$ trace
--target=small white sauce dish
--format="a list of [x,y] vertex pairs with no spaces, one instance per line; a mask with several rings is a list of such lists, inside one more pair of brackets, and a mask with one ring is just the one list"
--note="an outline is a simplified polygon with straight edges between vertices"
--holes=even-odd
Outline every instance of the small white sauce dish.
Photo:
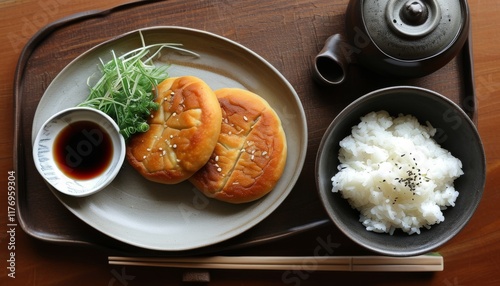
[[58,191],[67,195],[79,197],[87,196],[102,190],[117,176],[124,162],[126,149],[124,137],[119,133],[119,128],[112,118],[103,112],[96,109],[84,107],[75,107],[63,110],[55,114],[46,121],[38,132],[34,142],[33,155],[35,166],[46,182]]

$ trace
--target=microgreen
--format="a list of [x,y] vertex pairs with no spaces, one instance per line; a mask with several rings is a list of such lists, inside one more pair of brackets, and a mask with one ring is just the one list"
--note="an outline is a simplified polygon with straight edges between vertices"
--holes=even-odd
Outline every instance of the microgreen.
[[111,49],[112,59],[105,63],[101,60],[101,69],[102,75],[100,79],[91,87],[92,76],[88,78],[87,83],[90,87],[90,93],[86,100],[78,105],[96,108],[109,115],[116,122],[120,129],[120,133],[127,139],[135,133],[148,131],[149,127],[147,120],[152,110],[157,110],[159,106],[154,100],[156,96],[156,86],[162,81],[168,77],[167,69],[168,65],[155,66],[154,59],[159,57],[162,49],[166,48],[175,50],[192,55],[197,56],[199,55],[185,49],[181,48],[182,44],[172,43],[165,43],[146,45],[142,33],[140,33],[142,43],[141,47],[128,52],[118,57]]

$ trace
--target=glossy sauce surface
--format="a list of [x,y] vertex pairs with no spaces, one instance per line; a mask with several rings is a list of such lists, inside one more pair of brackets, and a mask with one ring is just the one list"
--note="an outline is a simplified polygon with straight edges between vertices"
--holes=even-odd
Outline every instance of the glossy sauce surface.
[[104,172],[111,163],[113,152],[113,147],[111,139],[108,133],[100,126],[96,123],[91,121],[77,121],[66,126],[57,136],[53,146],[55,162],[61,171],[68,177],[79,180],[86,180],[94,178],[98,176]]

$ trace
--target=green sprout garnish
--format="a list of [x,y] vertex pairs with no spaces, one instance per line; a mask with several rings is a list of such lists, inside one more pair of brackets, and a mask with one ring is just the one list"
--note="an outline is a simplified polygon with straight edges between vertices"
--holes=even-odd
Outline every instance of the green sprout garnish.
[[120,133],[127,139],[134,134],[138,132],[144,132],[150,129],[146,119],[150,116],[152,110],[156,110],[160,107],[154,100],[156,96],[156,86],[168,77],[167,69],[168,65],[163,65],[159,67],[155,66],[153,60],[159,57],[162,49],[166,48],[175,50],[198,57],[196,53],[181,48],[182,44],[172,43],[165,43],[146,45],[142,33],[140,33],[142,43],[142,47],[133,50],[118,57],[112,49],[112,60],[106,63],[101,60],[102,68],[102,76],[92,88],[90,85],[91,77],[86,81],[90,88],[90,93],[87,99],[78,105],[99,109],[108,115],[116,122],[120,129]]

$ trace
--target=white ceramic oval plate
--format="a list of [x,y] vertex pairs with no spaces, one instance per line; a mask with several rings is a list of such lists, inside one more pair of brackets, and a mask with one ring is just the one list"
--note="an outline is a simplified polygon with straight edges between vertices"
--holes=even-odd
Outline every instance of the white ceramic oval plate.
[[[291,191],[303,167],[307,146],[307,126],[303,107],[294,89],[282,75],[263,58],[238,43],[208,32],[187,28],[170,26],[140,29],[147,44],[169,42],[183,44],[184,48],[199,54],[199,58],[165,50],[162,57],[156,64],[169,64],[169,76],[193,75],[201,78],[214,89],[225,87],[237,87],[247,89],[258,94],[267,100],[281,118],[288,144],[288,155],[284,173],[273,191],[261,199],[247,204],[233,205],[206,198],[188,182],[172,185],[163,185],[147,181],[126,162],[115,179],[105,190],[83,198],[68,197],[52,189],[55,196],[74,214],[89,225],[113,238],[135,246],[156,250],[169,251],[187,250],[211,245],[226,240],[244,232],[263,220],[278,207]],[[44,121],[59,111],[76,105],[85,99],[88,93],[87,78],[94,74],[99,75],[100,57],[106,62],[111,58],[111,49],[118,55],[141,46],[139,31],[133,31],[99,45],[81,55],[64,68],[48,87],[38,105],[33,122],[33,139]]]

